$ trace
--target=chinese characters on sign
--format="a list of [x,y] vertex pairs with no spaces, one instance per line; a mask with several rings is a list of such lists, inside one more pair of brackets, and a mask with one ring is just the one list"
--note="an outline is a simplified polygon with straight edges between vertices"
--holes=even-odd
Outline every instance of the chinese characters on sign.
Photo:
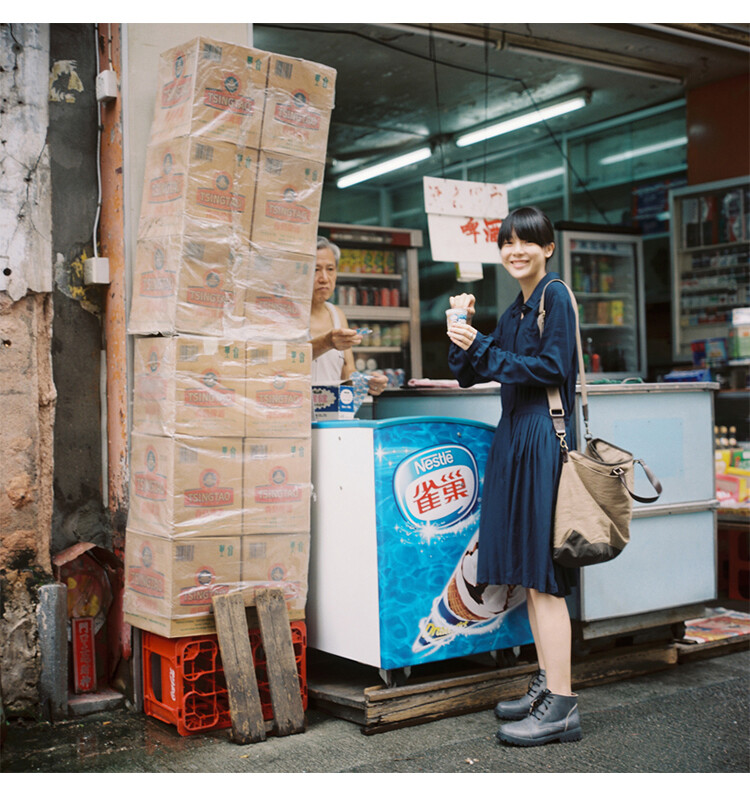
[[416,505],[419,514],[421,515],[458,500],[468,497],[466,482],[459,471],[440,475],[440,486],[432,479],[427,479],[417,485],[412,502]]
[[479,264],[500,262],[497,240],[500,226],[508,211],[507,192],[504,185],[424,177],[423,184],[433,260],[440,261]]

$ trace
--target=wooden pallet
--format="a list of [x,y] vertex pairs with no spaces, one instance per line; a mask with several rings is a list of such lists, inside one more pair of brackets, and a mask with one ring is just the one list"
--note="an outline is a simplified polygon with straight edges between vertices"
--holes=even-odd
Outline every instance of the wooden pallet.
[[306,728],[289,620],[284,599],[280,589],[258,591],[256,601],[261,637],[266,658],[266,667],[273,711],[273,722],[269,725],[264,722],[243,601],[240,592],[212,598],[219,645],[227,687],[232,727],[232,740],[241,745],[263,741],[267,732],[282,736],[302,732]]
[[[523,694],[537,665],[531,661],[499,669],[488,667],[463,670],[457,673],[440,675],[438,669],[426,680],[416,679],[398,687],[372,685],[373,669],[332,657],[323,657],[316,668],[308,659],[308,689],[310,705],[327,713],[359,724],[366,735],[492,708],[500,700],[511,699]],[[617,648],[580,659],[573,664],[573,689],[613,682],[670,668],[678,663],[677,647],[672,641]]]

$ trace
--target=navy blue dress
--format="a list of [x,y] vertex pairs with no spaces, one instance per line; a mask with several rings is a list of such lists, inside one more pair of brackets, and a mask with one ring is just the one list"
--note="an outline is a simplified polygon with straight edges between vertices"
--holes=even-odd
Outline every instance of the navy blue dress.
[[551,272],[544,276],[525,304],[521,293],[502,315],[492,336],[479,333],[466,351],[451,343],[449,354],[449,365],[460,386],[467,387],[479,382],[496,381],[501,384],[502,412],[485,469],[478,551],[478,582],[496,585],[518,585],[558,596],[568,595],[576,575],[554,564],[551,557],[551,542],[554,507],[561,466],[560,445],[550,417],[546,389],[550,384],[559,386],[565,413],[568,447],[573,447],[571,412],[574,408],[577,365],[575,315],[566,286],[554,282],[545,293],[545,321],[543,337],[538,334],[537,313],[543,287],[559,275]]

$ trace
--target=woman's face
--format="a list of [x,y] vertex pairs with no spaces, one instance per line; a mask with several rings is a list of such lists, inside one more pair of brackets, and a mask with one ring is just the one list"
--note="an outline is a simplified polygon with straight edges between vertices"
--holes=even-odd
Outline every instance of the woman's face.
[[335,258],[333,252],[327,248],[317,249],[315,276],[313,292],[313,298],[315,302],[321,303],[327,301],[333,294],[336,283],[337,271]]
[[509,274],[521,282],[535,283],[543,277],[546,271],[546,262],[554,250],[554,242],[542,247],[535,243],[520,240],[514,230],[511,239],[502,244],[500,251],[502,264]]

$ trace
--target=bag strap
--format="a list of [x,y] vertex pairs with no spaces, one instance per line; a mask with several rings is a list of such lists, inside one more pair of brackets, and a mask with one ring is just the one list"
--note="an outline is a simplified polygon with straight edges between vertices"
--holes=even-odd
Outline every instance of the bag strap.
[[[556,278],[547,283],[543,289],[540,300],[537,320],[540,336],[543,332],[546,313],[544,306],[544,298],[547,287],[552,283],[557,282],[561,283],[569,293],[575,317],[575,329],[579,377],[581,388],[582,412],[585,429],[585,439],[589,442],[593,438],[589,429],[588,400],[583,353],[579,324],[578,303],[572,291],[563,280]],[[556,434],[560,442],[564,460],[566,460],[568,448],[565,435],[564,411],[559,386],[547,387],[547,395],[549,408]]]
[[[618,467],[612,469],[611,475],[618,477],[624,487],[633,500],[642,503],[652,503],[659,499],[662,493],[663,488],[660,482],[643,460],[633,458],[633,464],[640,464],[647,478],[652,486],[656,490],[656,495],[652,497],[644,497],[637,495],[631,491],[626,482],[624,470]],[[601,441],[597,439],[589,444],[588,453],[602,464],[606,463],[596,448],[596,442]]]

